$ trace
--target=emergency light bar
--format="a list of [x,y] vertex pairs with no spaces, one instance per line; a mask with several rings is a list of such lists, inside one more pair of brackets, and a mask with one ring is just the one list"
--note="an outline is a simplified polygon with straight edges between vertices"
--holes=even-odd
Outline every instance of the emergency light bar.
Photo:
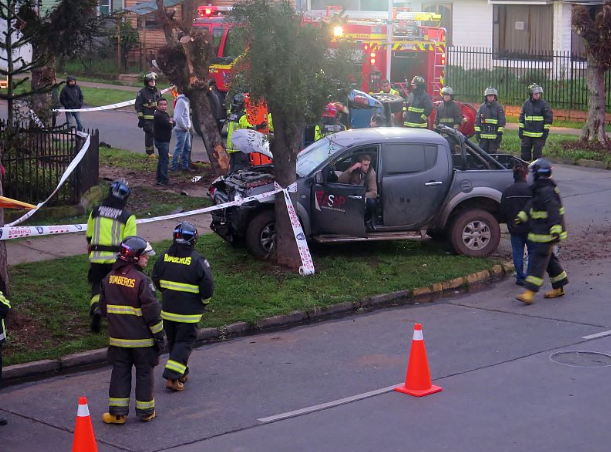
[[232,10],[232,7],[228,7],[218,6],[206,5],[208,6],[199,6],[197,10],[198,16],[204,18],[223,16],[227,12]]

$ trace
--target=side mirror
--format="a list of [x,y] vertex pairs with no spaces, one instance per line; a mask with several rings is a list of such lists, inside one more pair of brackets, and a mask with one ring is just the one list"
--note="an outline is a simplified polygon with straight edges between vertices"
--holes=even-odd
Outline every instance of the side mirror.
[[324,184],[324,178],[322,172],[323,171],[319,171],[314,174],[314,180],[316,184]]

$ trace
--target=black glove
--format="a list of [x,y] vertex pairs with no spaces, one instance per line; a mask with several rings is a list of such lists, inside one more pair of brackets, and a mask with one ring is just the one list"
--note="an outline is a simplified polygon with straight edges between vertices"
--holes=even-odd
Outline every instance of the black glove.
[[556,242],[559,241],[560,237],[558,233],[551,233],[552,242]]
[[523,128],[519,128],[519,138],[522,139],[523,139],[524,134],[523,133]]
[[547,139],[549,134],[549,130],[544,130],[543,133],[542,137],[545,141]]
[[155,347],[156,347],[159,354],[163,353],[165,350],[167,343],[165,335],[163,331],[159,332],[154,335]]
[[138,128],[143,128],[145,123],[145,120],[143,118],[139,118],[138,123]]

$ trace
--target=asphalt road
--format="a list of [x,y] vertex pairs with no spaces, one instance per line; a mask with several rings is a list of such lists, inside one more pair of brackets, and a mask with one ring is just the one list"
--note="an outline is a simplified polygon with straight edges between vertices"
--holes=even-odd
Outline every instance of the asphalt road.
[[[513,299],[519,288],[509,279],[473,293],[460,294],[428,304],[392,308],[206,346],[194,351],[190,362],[191,376],[184,393],[166,393],[161,375],[166,356],[157,370],[156,395],[158,418],[149,424],[142,424],[132,415],[125,426],[105,426],[99,418],[106,409],[110,370],[106,368],[6,387],[0,395],[0,413],[10,419],[10,425],[0,428],[0,451],[11,452],[30,450],[69,451],[79,395],[87,396],[100,451],[250,452],[339,451],[364,452],[420,450],[435,451],[570,451],[607,452],[611,441],[608,419],[611,389],[611,356],[588,353],[553,355],[558,352],[611,352],[611,325],[609,244],[611,172],[562,165],[556,172],[568,216],[570,237],[561,255],[571,281],[566,297],[553,301],[539,298],[534,306],[525,306]],[[433,380],[444,391],[424,398],[413,398],[390,390],[404,378],[414,322],[422,322]],[[222,300],[216,300],[216,309],[222,309]],[[604,332],[602,337],[586,338]]]

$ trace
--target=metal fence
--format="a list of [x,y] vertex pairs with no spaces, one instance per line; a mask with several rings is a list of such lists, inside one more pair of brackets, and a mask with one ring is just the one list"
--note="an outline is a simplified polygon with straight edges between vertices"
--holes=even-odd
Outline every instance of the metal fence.
[[[8,130],[6,121],[0,121],[0,146],[2,150],[2,163],[6,171],[2,180],[3,192],[8,197],[35,204],[44,200],[53,192],[67,167],[85,143],[85,139],[77,134],[75,128],[58,128],[48,129],[30,128],[27,123],[20,123]],[[93,186],[98,184],[99,174],[99,131],[89,131],[91,138],[89,150],[59,191],[47,205],[62,205],[79,203],[83,193]]]
[[[507,105],[522,105],[527,95],[526,90],[528,85],[535,82],[544,87],[544,97],[554,109],[573,110],[588,110],[588,93],[586,81],[587,65],[583,59],[575,58],[571,52],[553,52],[536,55],[528,55],[528,59],[520,59],[518,55],[509,56],[499,54],[488,48],[462,47],[447,47],[447,58],[446,83],[457,92],[457,99],[469,102],[482,102],[485,89],[491,85],[498,90],[500,102]],[[605,79],[606,92],[611,94],[611,72],[607,72]],[[611,96],[607,96],[607,107],[611,108]]]

